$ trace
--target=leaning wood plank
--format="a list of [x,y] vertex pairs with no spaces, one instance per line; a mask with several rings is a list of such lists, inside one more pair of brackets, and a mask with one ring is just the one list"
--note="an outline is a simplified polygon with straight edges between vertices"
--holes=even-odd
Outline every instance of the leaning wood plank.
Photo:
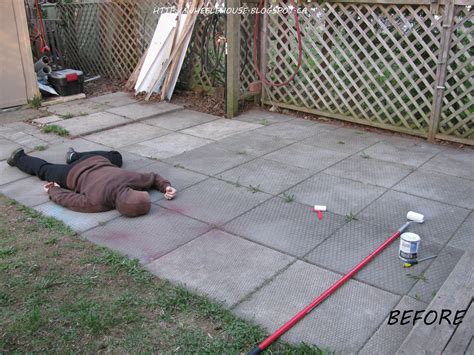
[[[176,56],[178,54],[182,44],[186,37],[185,35],[191,31],[193,27],[196,20],[196,17],[194,17],[191,22],[186,24],[186,28],[183,31],[183,35],[178,42],[178,43],[175,49],[167,62],[164,66],[164,68],[154,83],[153,87],[155,87],[162,78],[169,66],[171,62]],[[146,95],[145,100],[148,101],[151,96],[153,92],[151,91]],[[199,10],[201,6],[202,8],[202,0],[200,2]]]
[[[172,47],[172,51],[174,50],[178,37],[179,34],[181,30],[181,18],[184,5],[184,0],[179,0],[178,5],[178,10],[176,22],[176,28],[178,29],[175,33],[173,40]],[[162,88],[166,88],[168,85],[169,80],[169,76],[167,76],[164,81]],[[164,100],[163,93],[161,99]]]
[[138,76],[145,60],[146,56],[148,52],[148,47],[143,54],[134,70],[130,76],[125,86],[127,90],[132,90],[135,85],[138,78]]
[[[465,253],[439,291],[435,299],[431,302],[426,311],[435,310],[440,313],[442,309],[449,309],[455,312],[458,310],[466,310],[472,301],[474,293],[474,250],[465,251]],[[397,354],[439,353],[441,353],[449,341],[455,331],[455,326],[451,325],[446,322],[442,322],[441,325],[437,322],[431,325],[426,325],[422,322],[418,322],[402,344]]]
[[471,342],[474,342],[474,306],[471,302],[471,305],[467,313],[464,318],[463,323],[459,325],[451,339],[450,339],[448,344],[444,350],[444,353],[449,354],[469,354],[467,350]]

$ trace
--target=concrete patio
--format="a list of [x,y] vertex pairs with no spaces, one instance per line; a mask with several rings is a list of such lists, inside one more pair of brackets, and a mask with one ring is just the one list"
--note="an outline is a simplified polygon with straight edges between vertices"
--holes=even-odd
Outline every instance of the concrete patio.
[[[309,343],[335,351],[380,354],[395,352],[411,330],[411,326],[388,326],[386,319],[392,309],[426,309],[466,250],[473,248],[474,212],[474,154],[473,150],[430,144],[420,139],[365,131],[253,109],[231,121],[164,103],[139,104],[122,92],[96,98],[66,103],[46,108],[52,114],[38,120],[36,124],[53,123],[66,128],[74,139],[41,133],[40,129],[27,123],[0,124],[0,192],[42,212],[64,221],[87,239],[138,259],[151,272],[223,303],[240,316],[274,331],[366,256],[404,223],[407,210],[423,213],[427,221],[410,229],[422,237],[421,257],[436,254],[436,258],[405,270],[397,256],[398,241],[391,245],[343,287],[283,337],[285,341]],[[31,153],[57,163],[64,163],[66,148],[72,145],[77,151],[118,149],[124,156],[124,168],[143,172],[155,171],[170,179],[179,192],[175,200],[167,202],[159,192],[151,192],[153,207],[149,215],[133,219],[121,217],[116,211],[96,214],[85,214],[69,211],[49,201],[40,181],[8,166],[5,161],[13,149],[20,146],[31,152],[39,144],[48,149]],[[328,211],[320,221],[312,211],[313,204],[328,205]],[[80,115],[66,120],[58,116],[67,113]]]

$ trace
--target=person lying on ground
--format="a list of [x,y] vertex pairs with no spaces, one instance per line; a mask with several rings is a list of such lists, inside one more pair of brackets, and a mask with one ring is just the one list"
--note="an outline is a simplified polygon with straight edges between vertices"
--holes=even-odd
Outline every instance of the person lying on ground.
[[15,166],[25,173],[36,176],[44,181],[48,181],[44,188],[52,201],[71,210],[79,212],[102,212],[117,209],[123,216],[134,217],[147,214],[151,207],[150,197],[147,191],[151,189],[155,189],[163,193],[165,198],[169,200],[176,196],[176,189],[172,187],[169,181],[154,173],[140,173],[121,169],[122,163],[122,155],[116,151],[101,151],[77,152],[70,147],[66,155],[66,164],[53,164],[39,158],[27,155],[22,148],[13,151],[7,162],[11,167]]

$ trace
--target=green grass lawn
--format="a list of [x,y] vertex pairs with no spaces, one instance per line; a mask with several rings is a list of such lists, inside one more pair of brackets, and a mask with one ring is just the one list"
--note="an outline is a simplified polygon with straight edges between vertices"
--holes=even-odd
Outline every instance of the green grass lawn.
[[[80,238],[61,222],[49,217],[45,217],[34,211],[0,195],[0,352],[89,352],[108,351],[112,352],[209,353],[245,353],[267,335],[262,329],[238,318],[221,305],[157,278],[141,268],[136,260],[131,260],[107,249],[98,247]],[[272,347],[272,353],[321,354],[319,349],[305,345],[295,346],[279,343]]]

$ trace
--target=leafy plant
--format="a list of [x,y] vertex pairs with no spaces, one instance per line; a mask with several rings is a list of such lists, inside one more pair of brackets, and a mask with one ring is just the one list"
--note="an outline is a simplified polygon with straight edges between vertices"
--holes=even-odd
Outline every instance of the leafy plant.
[[369,155],[365,152],[361,152],[363,153],[359,156],[364,159],[369,159],[371,158],[370,155]]
[[54,133],[60,136],[69,136],[69,131],[64,128],[54,124],[50,125],[48,125],[44,127],[42,131],[45,133]]
[[63,114],[57,115],[61,118],[66,120],[74,117],[74,115],[72,113],[68,112]]
[[248,187],[248,190],[252,192],[253,193],[259,192],[261,191],[260,186],[260,184],[256,186],[254,186],[250,184]]
[[47,149],[46,146],[42,145],[38,145],[34,147],[34,150],[37,151],[43,151]]
[[288,192],[284,192],[282,195],[283,200],[287,203],[290,203],[294,201],[294,195],[292,194],[286,193]]
[[350,222],[354,220],[358,220],[352,212],[348,213],[345,217],[345,221],[347,222]]
[[42,104],[42,97],[39,93],[38,95],[33,96],[33,98],[29,100],[28,101],[29,105],[33,108],[38,109]]

